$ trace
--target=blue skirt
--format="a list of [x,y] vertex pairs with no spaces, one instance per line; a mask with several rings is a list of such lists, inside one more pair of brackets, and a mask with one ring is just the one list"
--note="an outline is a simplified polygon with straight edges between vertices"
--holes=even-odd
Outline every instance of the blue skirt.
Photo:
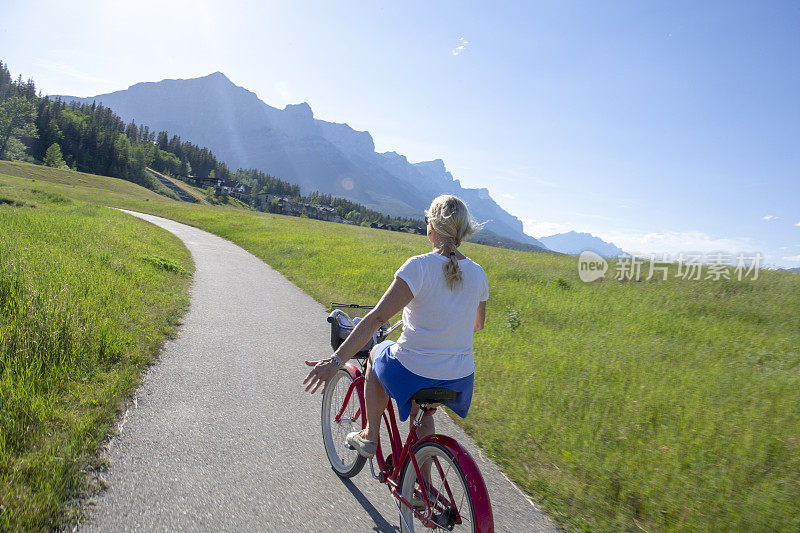
[[458,399],[444,404],[462,418],[466,417],[470,406],[473,392],[474,374],[456,380],[446,380],[426,378],[415,374],[406,369],[402,364],[392,353],[390,347],[396,342],[389,340],[380,343],[374,348],[372,369],[388,395],[396,401],[400,420],[404,421],[409,417],[412,406],[412,396],[421,389],[441,387],[460,392]]

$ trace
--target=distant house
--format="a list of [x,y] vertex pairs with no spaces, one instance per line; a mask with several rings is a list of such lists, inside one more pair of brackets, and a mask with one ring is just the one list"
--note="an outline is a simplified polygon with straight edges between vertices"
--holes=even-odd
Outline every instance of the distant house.
[[266,210],[269,204],[275,196],[267,193],[258,193],[255,197],[255,201],[256,207],[262,210]]
[[219,178],[204,177],[197,180],[200,187],[206,189],[210,187],[214,189],[215,193],[219,195],[233,196],[246,202],[250,200],[252,187],[237,181],[226,180]]
[[341,223],[342,219],[338,214],[336,209],[330,206],[297,202],[288,198],[266,193],[260,193],[255,196],[255,201],[256,207],[264,211],[268,211],[273,202],[277,199],[277,213],[292,216],[299,216],[304,215],[310,218],[333,222]]
[[199,185],[202,189],[206,189],[209,187],[216,188],[218,180],[215,178],[207,177],[197,179]]
[[283,198],[281,203],[282,213],[293,216],[299,216],[306,213],[304,204]]
[[229,194],[241,200],[245,201],[249,201],[251,195],[252,187],[237,181],[230,184],[230,190]]
[[289,201],[287,198],[272,194],[262,192],[255,195],[255,204],[257,208],[263,211],[267,211],[271,203],[276,199],[278,200],[280,206]]
[[330,221],[334,221],[334,219],[337,215],[336,213],[336,209],[328,206],[316,205],[316,216],[312,218],[317,218],[321,220]]
[[407,226],[402,226],[398,227],[396,226],[373,222],[370,225],[370,227],[376,229],[380,229],[392,231],[397,231],[411,234],[426,235],[422,228]]
[[236,182],[225,180],[220,179],[217,183],[218,193],[224,195],[231,195]]

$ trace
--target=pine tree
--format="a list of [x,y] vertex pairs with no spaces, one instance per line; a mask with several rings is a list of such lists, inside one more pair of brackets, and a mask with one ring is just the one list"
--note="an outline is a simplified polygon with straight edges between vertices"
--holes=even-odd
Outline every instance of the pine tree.
[[167,131],[162,131],[158,133],[157,142],[159,149],[166,151],[168,150],[169,143],[169,139]]
[[58,143],[54,143],[47,149],[44,160],[44,164],[49,167],[60,168],[65,167],[65,162],[64,162],[61,149]]
[[0,104],[0,159],[4,159],[10,141],[15,140],[20,140],[24,138],[36,138],[37,134],[35,122],[37,114],[36,106],[26,98],[18,96],[14,96],[6,100]]

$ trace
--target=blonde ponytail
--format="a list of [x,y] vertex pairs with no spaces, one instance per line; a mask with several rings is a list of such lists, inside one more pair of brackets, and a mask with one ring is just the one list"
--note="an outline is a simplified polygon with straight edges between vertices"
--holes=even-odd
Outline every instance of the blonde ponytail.
[[444,271],[445,279],[449,288],[452,290],[458,286],[459,288],[463,282],[462,273],[457,261],[455,252],[450,252],[449,261],[444,266]]
[[450,258],[443,268],[445,279],[450,290],[454,290],[462,285],[463,281],[462,273],[456,257],[456,251],[465,237],[475,232],[475,227],[472,222],[466,205],[460,198],[450,195],[443,195],[436,198],[426,212],[426,217],[439,236],[439,244],[445,254]]

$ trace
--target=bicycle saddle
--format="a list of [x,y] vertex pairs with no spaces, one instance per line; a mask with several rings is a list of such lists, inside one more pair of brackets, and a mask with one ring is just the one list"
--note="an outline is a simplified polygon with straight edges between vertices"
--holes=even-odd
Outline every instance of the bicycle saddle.
[[444,403],[455,400],[459,397],[460,393],[446,388],[436,387],[438,388],[432,388],[422,389],[416,392],[411,398],[419,404]]

